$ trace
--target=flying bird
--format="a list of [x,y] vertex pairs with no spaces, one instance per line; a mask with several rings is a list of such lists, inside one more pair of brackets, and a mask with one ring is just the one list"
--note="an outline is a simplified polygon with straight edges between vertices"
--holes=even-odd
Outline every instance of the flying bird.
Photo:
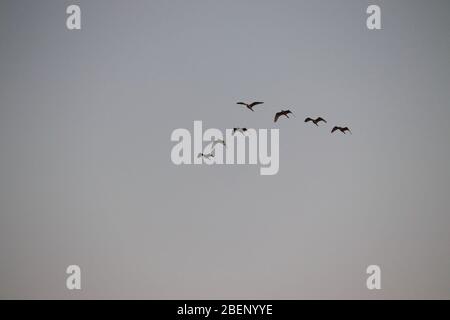
[[249,129],[245,128],[233,128],[233,135],[234,135],[236,131],[241,132],[242,134],[246,134],[244,133]]
[[244,102],[237,102],[238,105],[242,105],[246,107],[252,111],[254,111],[253,108],[254,107],[258,105],[260,105],[264,103],[265,102],[253,102],[249,104],[248,104]]
[[326,123],[328,122],[324,119],[320,117],[316,118],[317,119],[313,119],[309,117],[307,118],[306,118],[304,122],[306,123],[309,122],[313,122],[317,127],[318,125],[321,121],[325,123]]
[[221,139],[216,139],[218,140],[213,140],[212,143],[212,149],[214,149],[217,144],[222,144],[225,148],[226,146],[226,145],[225,141]]
[[351,130],[347,127],[342,127],[336,126],[332,129],[331,133],[333,133],[338,130],[345,134],[346,134],[346,130],[347,131],[351,133]]
[[290,117],[287,115],[292,114],[293,116],[293,113],[289,110],[281,110],[281,111],[275,114],[274,122],[278,122],[276,121],[282,116],[286,116],[288,118]]
[[197,158],[204,158],[210,160],[210,158],[213,158],[215,156],[214,151],[213,149],[211,152],[212,153],[207,154],[201,153],[198,154]]

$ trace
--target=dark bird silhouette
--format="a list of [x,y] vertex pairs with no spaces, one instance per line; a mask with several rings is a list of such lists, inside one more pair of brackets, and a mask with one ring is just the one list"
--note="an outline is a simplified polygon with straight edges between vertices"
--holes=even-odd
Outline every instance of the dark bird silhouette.
[[326,123],[328,122],[324,119],[320,117],[316,118],[317,119],[313,119],[309,117],[307,118],[306,118],[304,122],[306,123],[308,122],[312,122],[317,126],[318,126],[318,122],[319,124],[322,120],[322,122]]
[[233,128],[233,135],[234,135],[236,131],[241,132],[243,134],[249,129],[245,128]]
[[333,133],[338,130],[345,134],[346,132],[347,131],[351,133],[352,134],[350,129],[347,127],[342,127],[336,126],[332,129],[331,133]]
[[254,107],[258,105],[260,105],[264,103],[265,102],[253,102],[249,104],[242,102],[237,102],[238,105],[242,105],[246,107],[252,111],[254,111],[253,108]]
[[290,117],[287,115],[292,114],[293,116],[293,113],[289,110],[281,110],[281,111],[275,114],[274,122],[278,122],[276,121],[282,116],[286,116],[288,118]]

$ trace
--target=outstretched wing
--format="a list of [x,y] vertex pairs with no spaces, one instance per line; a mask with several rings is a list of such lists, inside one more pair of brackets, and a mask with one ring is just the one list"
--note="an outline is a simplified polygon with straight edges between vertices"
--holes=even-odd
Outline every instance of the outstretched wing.
[[277,121],[282,114],[283,113],[280,112],[276,113],[274,118],[274,122],[278,122]]
[[225,147],[226,147],[226,144],[224,140],[219,139],[217,140],[212,141],[212,149],[214,149],[216,145],[221,144]]
[[327,123],[327,121],[321,117],[318,117],[316,120],[316,122],[324,121],[322,122]]
[[331,133],[332,133],[339,129],[339,128],[335,126],[332,130]]
[[237,105],[240,105],[247,106],[247,104],[243,102],[237,102]]
[[263,104],[265,102],[253,102],[248,106],[251,108],[255,106]]
[[307,118],[306,118],[304,122],[306,123],[314,120],[309,117]]

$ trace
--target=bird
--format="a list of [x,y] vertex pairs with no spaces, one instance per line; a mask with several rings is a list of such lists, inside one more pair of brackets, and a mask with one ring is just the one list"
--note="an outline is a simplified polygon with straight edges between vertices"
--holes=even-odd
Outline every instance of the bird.
[[246,107],[252,111],[254,112],[253,107],[255,107],[255,106],[263,104],[265,102],[253,102],[249,104],[248,104],[244,102],[237,102],[238,105],[242,105]]
[[241,132],[242,134],[246,134],[244,133],[249,129],[245,128],[233,128],[233,135],[234,135],[236,131]]
[[304,122],[306,123],[308,122],[312,122],[317,126],[318,126],[318,122],[319,124],[322,120],[322,122],[326,123],[328,122],[324,119],[320,117],[316,118],[317,119],[313,119],[309,117],[307,118],[306,118]]
[[274,122],[278,122],[277,121],[280,117],[284,115],[285,116],[288,118],[289,118],[288,114],[292,114],[293,116],[293,113],[289,110],[281,110],[281,111],[275,114]]
[[212,153],[207,154],[201,153],[198,154],[197,158],[205,158],[209,160],[211,158],[215,156],[214,151],[213,149],[211,152]]
[[226,146],[226,145],[225,141],[221,139],[216,139],[218,140],[212,140],[212,149],[214,149],[217,144],[222,144],[225,148]]
[[350,129],[347,127],[342,127],[336,126],[332,129],[331,133],[332,133],[338,130],[345,134],[346,132],[347,131],[351,133],[352,134]]

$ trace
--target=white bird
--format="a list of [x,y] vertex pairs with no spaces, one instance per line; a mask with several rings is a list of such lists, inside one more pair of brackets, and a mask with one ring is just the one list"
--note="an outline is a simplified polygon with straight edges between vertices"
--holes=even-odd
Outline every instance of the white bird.
[[214,150],[212,150],[211,153],[207,154],[201,153],[198,154],[197,158],[201,158],[202,157],[209,160],[215,156]]
[[226,149],[226,144],[224,140],[222,139],[216,139],[218,140],[213,140],[212,143],[212,147],[210,148],[214,149],[217,144],[222,144]]

